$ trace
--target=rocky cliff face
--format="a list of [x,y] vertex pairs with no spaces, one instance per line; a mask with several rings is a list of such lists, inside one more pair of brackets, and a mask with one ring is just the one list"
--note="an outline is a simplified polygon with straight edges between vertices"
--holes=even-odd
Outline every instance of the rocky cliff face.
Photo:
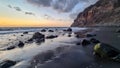
[[74,23],[70,26],[75,27],[90,26],[120,26],[120,0],[99,0],[99,1],[95,3],[95,4],[90,6],[84,10],[84,11],[80,13],[74,21]]

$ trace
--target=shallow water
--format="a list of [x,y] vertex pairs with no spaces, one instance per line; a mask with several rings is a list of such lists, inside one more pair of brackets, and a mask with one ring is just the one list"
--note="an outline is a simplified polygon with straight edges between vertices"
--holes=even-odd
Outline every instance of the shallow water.
[[[30,31],[29,33],[30,34],[25,34],[23,35],[25,36],[20,36],[24,34],[22,32],[25,32],[22,30],[16,31],[18,30],[12,31],[1,31],[0,34],[1,32],[0,37],[0,62],[1,62],[5,60],[7,60],[20,61],[17,66],[17,67],[20,66],[25,65],[23,66],[28,65],[29,62],[28,61],[30,60],[36,55],[42,52],[49,50],[53,50],[58,47],[67,46],[72,46],[75,44],[70,44],[70,42],[78,40],[74,37],[74,33],[70,34],[72,35],[72,37],[68,37],[68,33],[64,32],[63,33],[63,29],[67,29],[65,28],[59,28],[56,32],[55,30],[55,28],[49,28],[55,31],[55,32],[41,32],[43,34],[46,36],[53,35],[58,35],[58,37],[53,39],[46,39],[44,43],[38,44],[34,43],[36,42],[30,43],[25,43],[25,44],[24,48],[18,48],[18,47],[12,50],[6,50],[4,51],[2,50],[10,46],[15,46],[17,45],[19,41],[23,41],[24,42],[30,38],[31,38],[34,33],[35,32],[39,31],[39,33],[41,29],[42,28],[38,29],[37,29],[33,31],[31,31],[32,29],[28,30],[24,30],[26,31]],[[74,32],[79,30],[83,30],[86,28],[73,28],[73,30]],[[67,42],[69,43],[64,43]]]

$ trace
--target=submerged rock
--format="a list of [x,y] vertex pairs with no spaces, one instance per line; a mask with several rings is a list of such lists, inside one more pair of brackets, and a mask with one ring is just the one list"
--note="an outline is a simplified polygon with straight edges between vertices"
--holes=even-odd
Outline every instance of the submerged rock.
[[78,38],[85,38],[87,36],[84,34],[76,34],[75,37]]
[[77,45],[81,45],[81,43],[79,42],[77,43],[75,44]]
[[94,38],[91,38],[90,41],[91,42],[95,44],[100,43],[100,41]]
[[24,43],[21,41],[19,41],[18,46],[19,47],[21,48],[24,47]]
[[44,29],[42,29],[41,32],[46,32],[46,30]]
[[82,41],[82,45],[85,46],[90,44],[90,41],[85,39]]
[[94,51],[95,55],[97,55],[102,58],[111,59],[117,61],[119,61],[120,63],[120,51],[117,49],[107,44],[103,43],[99,43],[94,46]]
[[7,48],[7,50],[11,50],[17,48],[15,46],[11,46]]
[[96,36],[96,34],[86,34],[86,37],[92,37]]
[[38,63],[42,64],[45,63],[45,62],[50,60],[55,56],[53,51],[49,50],[50,51],[44,52],[34,57],[34,59],[37,61],[33,62],[32,61],[32,65],[36,65],[34,64]]
[[23,34],[28,34],[27,30],[26,32],[23,32]]
[[7,60],[3,61],[5,62],[0,63],[0,68],[9,68],[17,63],[15,61]]
[[51,39],[59,37],[56,35],[49,35],[51,36],[47,36],[46,39]]
[[48,30],[48,32],[55,32],[52,30]]

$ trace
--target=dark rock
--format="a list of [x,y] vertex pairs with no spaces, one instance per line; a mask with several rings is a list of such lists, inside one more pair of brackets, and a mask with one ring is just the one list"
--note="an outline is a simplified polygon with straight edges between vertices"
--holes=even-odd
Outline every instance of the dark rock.
[[28,38],[28,42],[32,42],[33,40],[31,37],[29,40]]
[[82,45],[85,46],[90,44],[90,41],[85,39],[82,41]]
[[38,32],[36,32],[35,34],[34,32],[32,39],[41,39],[46,37],[42,34]]
[[23,34],[28,34],[27,30],[26,32],[23,32]]
[[13,36],[16,36],[14,33]]
[[7,60],[1,63],[0,64],[0,68],[9,68],[17,63],[15,61]]
[[41,39],[37,39],[34,41],[38,44],[40,44],[46,40],[43,38]]
[[48,30],[48,32],[55,32],[52,30]]
[[72,28],[68,28],[67,31],[72,32]]
[[71,37],[71,34],[68,34],[68,37]]
[[56,35],[55,36],[53,35],[49,35],[51,36],[47,36],[46,39],[51,39],[59,37]]
[[25,35],[20,35],[23,36]]
[[120,63],[120,51],[117,49],[107,44],[103,43],[99,43],[95,45],[94,48],[95,55],[100,55],[98,56],[102,58],[111,59],[117,61],[119,61]]
[[90,41],[95,44],[100,43],[100,41],[94,38],[91,38]]
[[19,41],[18,46],[19,47],[21,48],[24,47],[24,43],[21,41]]
[[68,31],[64,29],[63,31]]
[[120,29],[119,29],[115,32],[120,33]]
[[36,43],[40,43],[45,41],[45,35],[42,34],[38,32],[34,33],[32,38],[27,41],[34,41],[34,39]]
[[84,34],[75,34],[75,37],[78,38],[85,38],[87,36]]
[[77,43],[75,44],[77,45],[81,45],[81,43],[79,42]]
[[7,48],[7,50],[11,50],[17,48],[15,46],[11,46]]
[[46,32],[46,30],[44,29],[42,29],[41,32]]
[[80,36],[78,34],[74,37],[79,38],[80,38]]
[[7,39],[10,41],[11,41],[11,39]]
[[86,37],[92,37],[96,36],[96,34],[87,34]]

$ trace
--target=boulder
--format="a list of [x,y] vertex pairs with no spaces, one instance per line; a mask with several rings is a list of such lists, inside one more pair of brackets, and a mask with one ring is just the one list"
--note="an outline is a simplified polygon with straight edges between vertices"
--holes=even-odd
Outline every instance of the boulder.
[[90,44],[90,41],[85,39],[82,41],[82,46],[85,46]]
[[36,43],[40,43],[44,41],[45,41],[45,35],[42,34],[38,32],[34,33],[32,38],[27,41],[34,41],[35,39]]
[[0,63],[0,68],[9,68],[17,63],[15,61],[7,60],[3,61],[5,62]]
[[99,56],[101,58],[111,59],[117,61],[119,61],[120,63],[120,51],[117,49],[107,44],[103,43],[99,43],[95,45],[94,48],[94,54]]
[[48,30],[48,32],[55,32],[52,30]]
[[41,32],[46,32],[46,30],[44,29],[42,29]]
[[94,38],[91,38],[90,41],[91,42],[95,44],[100,43],[100,41]]
[[19,41],[18,46],[19,47],[21,48],[24,47],[24,43],[21,41]]
[[59,37],[56,35],[49,35],[51,36],[47,36],[46,39],[51,39]]
[[32,39],[41,39],[46,37],[42,34],[38,32],[36,32],[35,34],[34,32]]
[[23,32],[23,34],[28,34],[27,30],[26,32]]
[[72,32],[72,28],[68,28],[66,31]]

